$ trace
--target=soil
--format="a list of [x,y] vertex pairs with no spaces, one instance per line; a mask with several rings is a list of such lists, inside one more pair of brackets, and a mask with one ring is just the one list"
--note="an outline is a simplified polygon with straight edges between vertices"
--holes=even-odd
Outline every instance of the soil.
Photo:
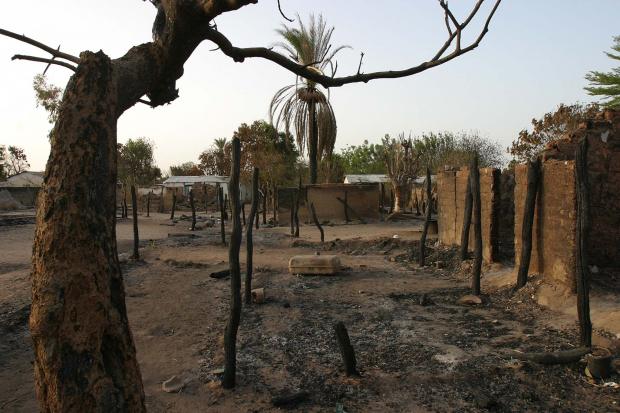
[[[144,382],[148,410],[152,412],[272,412],[287,408],[307,412],[339,411],[354,412],[477,412],[481,411],[620,412],[620,390],[589,379],[584,375],[585,362],[554,366],[544,366],[512,359],[510,351],[547,351],[573,348],[577,340],[576,322],[567,322],[567,315],[538,304],[537,280],[515,295],[506,284],[496,281],[511,272],[505,268],[485,267],[482,306],[457,305],[458,299],[469,293],[466,266],[462,266],[452,249],[437,246],[431,235],[429,267],[419,268],[416,263],[420,221],[325,226],[325,244],[318,243],[318,230],[312,225],[302,226],[300,239],[290,238],[287,228],[262,228],[254,231],[255,271],[253,286],[265,288],[267,301],[244,308],[238,339],[237,387],[230,392],[219,385],[223,363],[223,333],[229,311],[230,279],[211,279],[209,273],[227,268],[228,249],[221,244],[218,226],[190,233],[188,220],[180,219],[173,225],[164,214],[151,214],[150,218],[140,217],[142,261],[123,260],[128,310]],[[30,252],[34,227],[29,221],[0,227],[0,411],[29,412],[37,410],[33,386],[31,345],[28,333]],[[335,276],[301,276],[288,274],[287,265],[291,255],[327,253],[339,255],[345,269]],[[334,324],[343,321],[355,350],[360,377],[346,377],[334,333]],[[131,220],[119,220],[117,231],[120,252],[131,251]],[[615,350],[615,334],[598,326],[596,339]],[[176,375],[182,389],[174,393],[162,392],[162,383]],[[298,398],[288,406],[275,407],[272,398],[297,394]],[[620,383],[618,374],[609,380]],[[244,245],[241,258],[244,267]]]

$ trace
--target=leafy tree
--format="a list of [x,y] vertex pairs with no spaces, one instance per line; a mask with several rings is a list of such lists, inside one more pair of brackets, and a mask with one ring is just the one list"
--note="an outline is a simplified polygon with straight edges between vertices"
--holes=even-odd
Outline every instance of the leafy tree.
[[382,144],[370,144],[366,139],[362,145],[354,146],[348,146],[340,151],[340,155],[345,174],[384,174],[387,172],[383,154],[384,148]]
[[320,180],[326,183],[339,182],[343,182],[346,172],[344,159],[342,155],[334,153],[322,159],[319,165],[319,176]]
[[[317,183],[317,176],[318,164],[324,156],[329,156],[332,152],[336,141],[337,127],[335,115],[328,96],[316,82],[304,78],[296,83],[284,87],[277,92],[272,99],[269,110],[272,123],[277,129],[283,124],[286,135],[290,134],[291,125],[294,125],[297,143],[302,156],[307,148],[310,170],[310,183]],[[323,73],[328,65],[332,65],[335,55],[347,46],[332,47],[331,40],[334,28],[327,28],[326,23],[321,15],[316,19],[314,15],[310,15],[309,26],[305,26],[298,15],[299,28],[290,28],[285,26],[277,31],[285,40],[276,44],[290,54],[291,59],[319,73]]]
[[[591,71],[585,76],[591,85],[584,88],[592,96],[601,96],[606,102],[602,103],[603,106],[609,108],[620,108],[620,67],[613,68],[610,72]],[[613,51],[620,53],[620,35],[614,38]],[[613,60],[620,60],[620,54],[617,54],[606,52],[606,55]]]
[[117,144],[118,150],[118,180],[129,185],[147,186],[151,185],[157,180],[161,178],[161,170],[155,166],[153,151],[155,146],[151,141],[145,138],[139,138],[134,140],[129,139],[126,144]]
[[0,167],[0,177],[4,176],[4,178],[12,176],[27,170],[30,166],[27,160],[27,157],[23,149],[16,146],[8,146],[8,148],[4,146],[0,146],[0,162],[2,162],[2,167]]
[[[57,119],[63,92],[63,89],[52,84],[47,83],[47,80],[44,74],[35,75],[33,82],[33,88],[35,92],[37,107],[42,106],[48,113],[48,122],[53,125],[54,125]],[[51,129],[47,137],[51,140],[52,138],[52,131]]]
[[6,180],[7,176],[6,168],[5,165],[6,149],[4,145],[0,145],[0,181],[2,181]]
[[513,157],[512,163],[522,163],[536,158],[544,149],[549,142],[560,139],[566,133],[577,128],[579,124],[594,117],[601,110],[598,104],[590,104],[586,105],[578,104],[568,105],[562,104],[553,112],[546,113],[541,119],[532,119],[532,130],[522,130],[516,139],[507,150]]
[[174,166],[170,166],[170,176],[201,176],[205,173],[201,170],[200,166],[193,162],[187,162]]

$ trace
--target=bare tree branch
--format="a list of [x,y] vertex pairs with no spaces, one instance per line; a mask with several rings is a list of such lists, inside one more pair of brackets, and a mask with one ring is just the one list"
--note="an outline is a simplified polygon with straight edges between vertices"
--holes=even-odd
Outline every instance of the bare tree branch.
[[[449,37],[433,58],[429,60],[403,70],[393,70],[364,73],[358,73],[354,75],[341,77],[330,77],[299,64],[281,54],[269,49],[262,47],[239,48],[234,46],[225,35],[211,27],[205,29],[204,38],[213,42],[228,56],[236,62],[242,62],[247,58],[261,58],[269,60],[298,75],[320,84],[326,88],[342,86],[346,84],[371,81],[376,79],[399,78],[414,75],[452,60],[477,48],[489,29],[490,23],[502,0],[496,0],[494,5],[487,17],[485,24],[478,37],[466,47],[461,48],[460,43],[461,33],[477,13],[485,0],[478,0],[468,17],[462,23],[458,24],[456,30]],[[450,54],[444,55],[447,49],[453,44],[456,38],[456,47]]]
[[13,32],[0,28],[0,35],[2,35],[13,38],[22,42],[32,45],[41,49],[49,53],[54,57],[63,59],[79,64],[80,60],[78,57],[65,53],[55,49],[35,40],[25,36],[17,34]]
[[281,9],[281,4],[280,0],[278,0],[278,8],[280,13],[284,19],[290,22],[293,22],[294,20],[287,17],[283,12],[282,7]]
[[25,60],[43,63],[48,63],[48,66],[52,64],[62,66],[67,68],[75,72],[77,68],[69,63],[52,59],[36,57],[36,56],[23,55],[17,54],[12,57],[11,60]]

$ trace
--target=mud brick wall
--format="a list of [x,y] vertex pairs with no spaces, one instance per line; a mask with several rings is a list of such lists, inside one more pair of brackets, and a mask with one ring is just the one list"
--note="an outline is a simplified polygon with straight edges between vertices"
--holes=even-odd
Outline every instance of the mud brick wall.
[[[532,252],[529,272],[543,274],[547,280],[562,284],[569,288],[574,290],[574,285],[576,217],[576,203],[574,161],[552,160],[543,161],[541,181],[536,205],[532,241]],[[515,169],[515,264],[519,266],[522,246],[521,241],[523,213],[527,188],[527,165],[517,165]]]
[[456,245],[456,223],[457,219],[456,208],[456,171],[443,171],[438,173],[437,180],[438,204],[438,212],[437,216],[439,240],[443,245]]
[[497,246],[498,255],[501,261],[514,261],[515,218],[514,193],[515,181],[514,170],[508,170],[501,173],[499,179],[498,231]]
[[[293,200],[293,196],[298,190],[297,186],[288,188],[282,187],[277,188],[277,220],[279,226],[290,226],[290,214]],[[302,188],[302,193],[301,198],[299,201],[299,205],[300,205],[298,214],[300,222],[300,224],[308,222],[309,216],[307,215],[306,200],[307,193],[305,188]]]

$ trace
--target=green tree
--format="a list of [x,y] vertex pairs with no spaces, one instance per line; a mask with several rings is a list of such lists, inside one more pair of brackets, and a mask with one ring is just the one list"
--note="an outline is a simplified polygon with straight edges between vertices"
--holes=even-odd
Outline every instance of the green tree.
[[157,180],[161,178],[161,170],[155,166],[153,151],[154,151],[154,144],[149,140],[145,138],[139,138],[134,140],[129,139],[126,144],[117,144],[118,150],[118,180],[129,185],[147,186],[151,185]]
[[[54,125],[57,119],[63,92],[63,89],[52,84],[47,83],[47,80],[44,74],[35,75],[33,82],[33,88],[35,92],[37,107],[41,106],[48,112],[48,122],[52,125]],[[52,129],[48,134],[48,138],[52,140]]]
[[[271,122],[278,130],[283,124],[286,135],[290,134],[291,126],[294,126],[298,147],[302,156],[307,149],[309,161],[310,175],[310,183],[317,183],[318,164],[324,156],[329,156],[332,152],[335,144],[337,132],[337,125],[335,115],[328,97],[321,86],[315,82],[304,78],[298,79],[295,84],[285,86],[277,92],[272,99],[269,110]],[[306,27],[298,15],[299,28],[290,28],[285,26],[277,31],[285,40],[276,44],[290,54],[290,58],[318,73],[323,74],[328,65],[333,68],[333,59],[337,53],[348,46],[332,47],[331,40],[334,28],[327,28],[326,23],[320,14],[317,20],[314,15],[310,15],[309,25]]]
[[17,174],[27,170],[30,166],[27,160],[27,156],[22,148],[15,146],[0,146],[0,161],[2,165],[0,168],[0,178],[2,177],[6,178]]
[[362,145],[354,146],[348,146],[340,151],[340,155],[345,174],[384,174],[387,172],[383,154],[384,148],[382,144],[370,144],[366,139]]
[[[584,77],[590,82],[590,86],[584,88],[592,96],[597,96],[602,97],[606,101],[602,103],[602,106],[609,108],[620,108],[620,67],[616,67],[609,72],[591,71]],[[620,53],[620,35],[614,38],[613,51]],[[606,52],[606,55],[613,60],[620,60],[620,54],[617,54]]]
[[170,166],[170,176],[201,176],[205,174],[200,167],[200,166],[193,162],[187,162],[177,165]]
[[0,145],[0,181],[2,181],[6,180],[7,176],[6,167],[5,168],[6,149],[4,145]]

